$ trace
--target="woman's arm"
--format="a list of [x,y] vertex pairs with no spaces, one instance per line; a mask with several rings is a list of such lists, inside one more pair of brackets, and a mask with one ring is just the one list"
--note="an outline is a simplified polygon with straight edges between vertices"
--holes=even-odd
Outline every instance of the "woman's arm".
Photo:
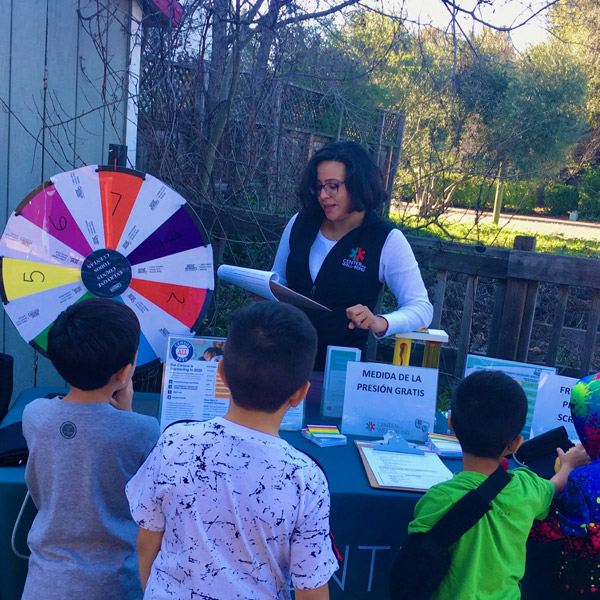
[[297,217],[296,213],[290,220],[283,231],[273,265],[271,270],[275,272],[279,275],[279,282],[283,285],[287,285],[286,270],[287,262],[290,252],[290,247],[289,242],[291,229]]
[[380,315],[388,321],[389,325],[385,335],[389,335],[414,331],[420,328],[429,326],[433,316],[433,307],[430,302],[418,265],[408,241],[399,230],[395,229],[390,232],[382,250],[379,275],[380,281],[386,283],[394,295],[398,303],[398,309],[390,313]]

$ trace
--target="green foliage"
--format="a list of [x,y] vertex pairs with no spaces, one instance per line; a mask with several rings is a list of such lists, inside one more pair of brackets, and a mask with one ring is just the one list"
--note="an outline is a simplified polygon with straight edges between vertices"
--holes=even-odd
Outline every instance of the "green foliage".
[[593,126],[597,128],[600,123],[600,54],[598,44],[600,33],[600,3],[596,0],[573,0],[566,2],[558,2],[551,8],[551,31],[557,38],[570,45],[573,52],[576,56],[579,64],[586,74],[588,79],[588,87],[586,97],[586,107],[588,118]]
[[[496,181],[479,177],[474,177],[467,180],[460,182],[452,197],[454,207],[484,210],[492,208],[494,204]],[[536,181],[506,181],[504,185],[504,197],[503,206],[505,210],[523,213],[532,213],[536,204],[539,185]]]
[[582,218],[595,221],[600,219],[600,166],[586,171],[582,176],[579,191],[579,211]]
[[[333,79],[346,100],[355,105],[384,108],[394,110],[405,104],[407,95],[412,87],[405,85],[410,79],[414,64],[418,59],[414,52],[408,51],[412,43],[411,38],[399,22],[365,9],[354,10],[347,17],[346,22],[340,29],[330,28],[324,47],[327,62],[323,65]],[[351,113],[358,106],[347,106]]]
[[463,103],[465,110],[469,113],[479,115],[483,125],[487,127],[493,124],[499,109],[505,101],[505,97],[514,69],[514,54],[506,52],[504,47],[499,44],[500,40],[498,36],[487,35],[482,38],[478,56],[469,56],[460,67],[456,77],[456,83],[457,93]]
[[563,167],[567,153],[581,137],[585,121],[583,111],[587,79],[569,48],[559,43],[545,43],[531,48],[521,62],[507,93],[509,101],[504,114],[505,126],[515,125],[503,133],[501,137],[505,155],[510,157],[512,164],[522,173],[530,172],[542,175],[553,173]]
[[484,209],[492,206],[494,197],[493,181],[489,180],[484,180],[478,177],[467,180],[459,183],[452,197],[454,207],[459,207],[473,209]]
[[549,214],[557,216],[562,215],[567,215],[569,211],[576,210],[579,196],[577,189],[573,186],[557,183],[550,186],[546,187],[544,194],[544,205],[549,208]]
[[[340,106],[344,108],[344,127],[366,120],[366,112],[361,107],[379,108],[405,113],[406,120],[400,170],[396,184],[396,195],[414,201],[422,214],[439,214],[449,205],[486,209],[493,206],[496,178],[505,179],[503,204],[506,210],[524,213],[532,212],[537,204],[540,182],[569,167],[571,150],[584,134],[587,75],[581,63],[580,56],[565,44],[551,42],[532,47],[523,55],[516,55],[507,33],[486,31],[470,37],[468,44],[431,27],[423,27],[417,32],[407,28],[403,21],[361,8],[346,14],[342,25],[333,20],[322,21],[297,41],[302,50],[293,60],[291,79],[312,87],[322,82],[328,98],[335,98],[335,107],[322,115],[318,129],[335,133],[339,124]],[[367,127],[376,128],[376,123],[362,123]],[[301,72],[307,74],[305,79],[298,79]]]
[[523,181],[508,181],[504,182],[503,210],[525,214],[530,214],[536,206],[540,185],[537,181],[525,180]]
[[[491,224],[474,224],[452,223],[448,221],[440,220],[432,222],[418,217],[402,216],[391,214],[390,218],[396,221],[405,234],[475,244],[509,249],[513,247],[514,238],[518,235],[532,235],[527,231],[519,231],[505,226],[501,227]],[[600,254],[600,241],[580,239],[566,239],[556,235],[548,235],[536,234],[536,251],[564,255],[596,257]],[[438,221],[442,227],[437,225]]]
[[440,383],[438,387],[438,391],[436,407],[436,411],[446,411],[450,410],[453,391],[452,386],[448,384],[442,384]]

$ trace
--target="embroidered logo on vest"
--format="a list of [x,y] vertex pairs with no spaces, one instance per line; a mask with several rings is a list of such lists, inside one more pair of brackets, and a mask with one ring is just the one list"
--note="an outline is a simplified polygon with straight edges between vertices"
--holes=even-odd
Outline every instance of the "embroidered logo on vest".
[[361,262],[365,259],[365,250],[360,247],[356,247],[351,250],[348,258],[342,260],[342,265],[346,267],[364,272],[366,269],[365,265]]

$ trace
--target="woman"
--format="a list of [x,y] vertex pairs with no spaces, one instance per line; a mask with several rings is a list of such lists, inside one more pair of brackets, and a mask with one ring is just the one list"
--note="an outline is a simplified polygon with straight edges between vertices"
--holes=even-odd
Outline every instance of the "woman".
[[[289,221],[282,236],[273,267],[280,277],[280,283],[330,308],[332,312],[305,310],[317,330],[319,342],[315,371],[323,371],[328,345],[349,346],[364,349],[370,331],[379,338],[415,330],[429,325],[433,312],[414,254],[402,233],[376,215],[375,210],[384,200],[386,196],[380,171],[363,147],[354,142],[344,141],[329,144],[314,154],[304,170],[298,189],[302,210]],[[382,283],[386,283],[396,297],[398,309],[386,315],[373,314]]]

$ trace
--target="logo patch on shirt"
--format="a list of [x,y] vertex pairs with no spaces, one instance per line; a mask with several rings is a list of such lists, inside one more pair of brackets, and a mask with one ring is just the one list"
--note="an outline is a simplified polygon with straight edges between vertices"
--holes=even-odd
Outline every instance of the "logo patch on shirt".
[[74,438],[77,432],[77,429],[74,423],[68,421],[63,423],[60,427],[60,432],[62,436],[66,439],[70,439]]
[[363,272],[367,269],[362,262],[365,258],[365,250],[360,247],[357,247],[350,250],[349,258],[343,259],[342,265],[349,268]]

